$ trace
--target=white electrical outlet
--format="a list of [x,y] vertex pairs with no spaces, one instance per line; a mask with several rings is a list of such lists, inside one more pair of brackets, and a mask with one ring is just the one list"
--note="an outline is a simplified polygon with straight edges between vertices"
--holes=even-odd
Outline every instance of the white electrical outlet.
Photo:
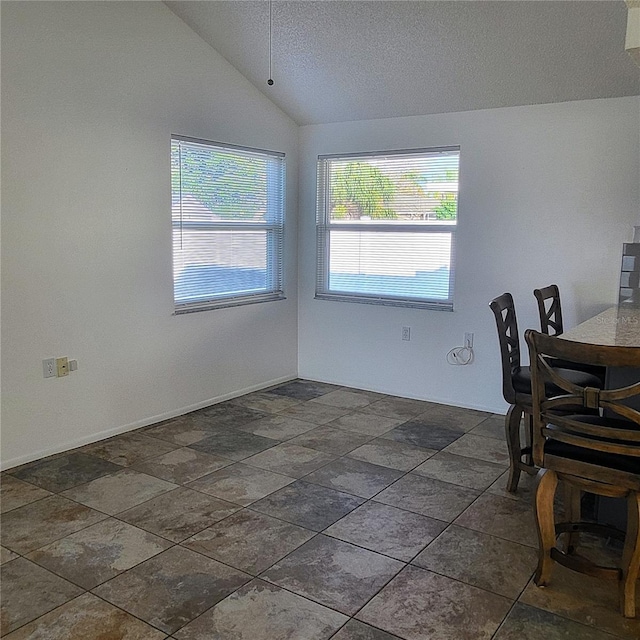
[[464,347],[470,349],[474,346],[473,345],[474,333],[470,332],[465,332],[464,337]]
[[43,365],[43,377],[45,378],[56,377],[57,373],[56,362],[55,358],[50,358],[42,361]]
[[406,327],[402,327],[402,340],[405,341],[410,341],[411,339],[411,329],[412,328],[404,326]]

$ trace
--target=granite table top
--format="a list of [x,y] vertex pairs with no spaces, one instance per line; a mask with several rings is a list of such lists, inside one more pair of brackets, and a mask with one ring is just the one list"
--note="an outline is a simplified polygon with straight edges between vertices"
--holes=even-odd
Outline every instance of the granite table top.
[[562,334],[562,339],[579,342],[607,346],[621,346],[640,347],[640,308],[628,306],[622,304],[610,308],[591,318]]

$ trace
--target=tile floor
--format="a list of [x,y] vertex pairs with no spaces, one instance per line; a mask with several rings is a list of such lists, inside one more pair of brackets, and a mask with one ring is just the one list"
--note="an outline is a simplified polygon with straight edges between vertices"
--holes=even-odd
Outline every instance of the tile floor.
[[531,583],[537,544],[531,506],[532,482],[524,477],[517,496],[504,492],[507,465],[502,416],[300,380],[222,403],[188,415],[2,473],[2,633],[7,640],[323,640],[606,640],[640,638],[640,621],[627,621],[618,614],[615,586],[556,568],[552,586],[540,590]]

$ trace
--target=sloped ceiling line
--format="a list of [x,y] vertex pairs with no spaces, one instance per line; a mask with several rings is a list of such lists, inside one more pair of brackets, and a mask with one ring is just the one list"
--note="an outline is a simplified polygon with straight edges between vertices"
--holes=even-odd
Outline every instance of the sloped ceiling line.
[[634,95],[640,94],[640,71],[624,51],[627,11],[624,0],[525,1],[389,1],[273,0],[273,86],[267,86],[269,1],[213,1],[164,3],[298,124],[337,122]]

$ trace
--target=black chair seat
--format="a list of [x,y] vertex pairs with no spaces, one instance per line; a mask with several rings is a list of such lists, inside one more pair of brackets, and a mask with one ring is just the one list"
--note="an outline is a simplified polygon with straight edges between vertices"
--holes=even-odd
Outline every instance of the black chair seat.
[[[636,474],[640,476],[640,457],[632,456],[625,456],[618,454],[604,452],[577,446],[549,439],[544,446],[545,455],[551,455],[570,459],[620,471]],[[628,422],[608,419],[606,425],[612,428],[633,429],[638,426]],[[579,420],[596,424],[603,419],[598,416],[574,416]],[[590,436],[590,439],[615,444],[620,444],[620,440],[614,441]],[[549,425],[550,430],[554,427]]]
[[[586,387],[602,388],[602,381],[599,377],[589,373],[570,369],[558,368],[558,374],[569,381],[579,386]],[[531,372],[530,367],[520,367],[518,371],[512,374],[513,385],[516,392],[523,394],[531,395],[532,391],[531,382]],[[562,395],[567,392],[550,383],[545,383],[546,396]]]
[[608,416],[604,417],[600,415],[586,414],[581,413],[570,416],[571,419],[588,424],[592,425],[621,430],[640,431],[640,426],[634,422],[620,418],[612,417]]
[[[545,444],[545,454],[549,454],[568,458],[621,471],[640,474],[640,457],[626,456],[589,449],[549,439]],[[605,418],[599,415],[571,415],[571,419],[588,424],[614,429],[626,430],[640,432],[640,425],[627,420],[608,417]],[[591,440],[614,444],[621,444],[621,440],[610,440],[606,438],[600,438],[593,436],[588,436]],[[547,427],[552,430],[555,426],[551,424]]]
[[601,366],[582,364],[560,359],[554,359],[551,364],[555,368],[559,368],[582,371],[595,376],[600,380],[602,387],[604,384],[606,372],[606,368]]

